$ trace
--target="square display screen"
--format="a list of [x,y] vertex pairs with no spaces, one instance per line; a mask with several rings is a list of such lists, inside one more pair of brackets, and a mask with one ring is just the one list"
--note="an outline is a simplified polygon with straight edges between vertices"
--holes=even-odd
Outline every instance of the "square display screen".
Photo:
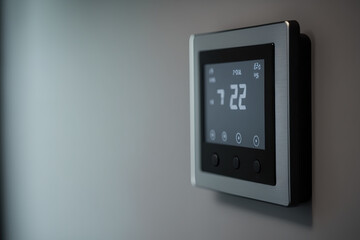
[[251,148],[265,149],[265,59],[255,59],[253,60],[208,64],[204,64],[204,91],[205,99],[204,103],[205,111],[205,142]]

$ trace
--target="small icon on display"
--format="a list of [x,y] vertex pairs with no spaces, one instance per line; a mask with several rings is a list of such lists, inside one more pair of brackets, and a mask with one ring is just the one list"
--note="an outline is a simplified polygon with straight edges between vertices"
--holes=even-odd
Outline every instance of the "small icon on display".
[[227,140],[227,134],[224,130],[222,133],[222,138],[223,142],[226,142]]
[[214,105],[214,99],[210,99],[209,101],[210,105]]
[[216,135],[215,130],[211,129],[210,132],[210,134],[209,135],[211,140],[214,141],[216,137]]
[[216,81],[215,77],[210,77],[209,79],[209,83],[215,83]]
[[260,75],[258,72],[256,72],[253,74],[255,79],[259,79]]
[[212,68],[209,69],[209,73],[210,75],[214,74],[214,69]]
[[255,63],[254,64],[254,70],[261,70],[261,64],[257,62]]
[[240,133],[238,133],[240,132],[236,133],[236,141],[239,145],[242,141],[242,137]]
[[253,145],[256,147],[258,147],[260,142],[258,135],[255,135],[253,138]]

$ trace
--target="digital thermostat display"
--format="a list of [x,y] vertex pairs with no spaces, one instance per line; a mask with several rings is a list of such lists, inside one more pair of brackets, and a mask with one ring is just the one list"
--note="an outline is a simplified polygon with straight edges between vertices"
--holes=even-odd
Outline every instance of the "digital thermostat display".
[[282,22],[210,33],[197,34],[190,36],[190,85],[191,173],[192,184],[200,187],[283,205],[297,204],[310,198],[311,190],[311,43],[308,37],[300,32],[299,24],[295,21]]
[[255,59],[255,60],[210,64],[204,65],[205,81],[205,120],[206,142],[213,143],[253,148],[265,149],[265,110],[264,103],[265,91],[264,87],[265,77],[264,73],[265,63],[264,59]]

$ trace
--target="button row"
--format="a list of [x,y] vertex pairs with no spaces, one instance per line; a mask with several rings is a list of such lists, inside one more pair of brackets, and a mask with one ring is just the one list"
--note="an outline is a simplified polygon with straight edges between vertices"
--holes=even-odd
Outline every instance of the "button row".
[[[255,148],[259,147],[260,143],[260,139],[258,135],[254,135],[252,139],[252,143]],[[243,139],[241,133],[239,132],[238,131],[235,135],[235,139],[237,144],[241,145]],[[220,141],[216,141],[216,133],[214,129],[211,129],[209,133],[210,140],[213,141],[218,142]],[[228,141],[228,135],[226,131],[222,131],[221,134],[221,141],[225,143]]]
[[[212,165],[216,167],[219,166],[220,160],[218,154],[214,153],[211,157],[211,161]],[[261,165],[259,161],[258,160],[254,160],[253,163],[253,168],[254,172],[259,173],[260,173],[261,169]],[[238,156],[235,156],[233,159],[233,165],[234,169],[239,169],[240,167],[240,160]]]

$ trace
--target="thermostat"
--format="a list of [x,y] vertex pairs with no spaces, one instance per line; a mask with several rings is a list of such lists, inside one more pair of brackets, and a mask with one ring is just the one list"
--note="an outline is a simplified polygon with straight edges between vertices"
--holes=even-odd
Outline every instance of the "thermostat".
[[311,192],[311,59],[311,46],[309,38],[300,32],[299,24],[295,21],[285,21],[277,23],[218,32],[192,35],[190,39],[190,83],[191,123],[191,181],[193,185],[245,197],[287,206],[295,204],[309,199]]

